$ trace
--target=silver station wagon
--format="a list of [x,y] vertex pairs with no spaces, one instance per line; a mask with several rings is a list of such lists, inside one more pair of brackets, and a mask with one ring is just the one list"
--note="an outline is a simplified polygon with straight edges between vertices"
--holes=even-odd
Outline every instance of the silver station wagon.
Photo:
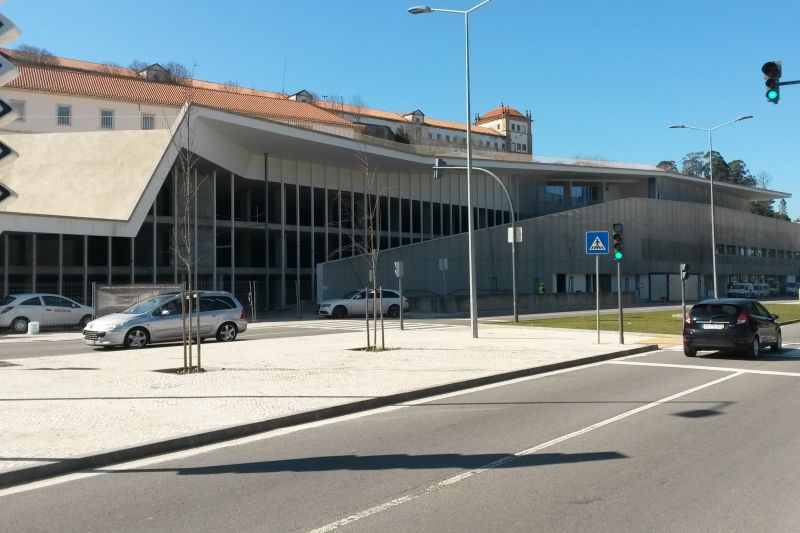
[[[89,322],[83,332],[84,342],[89,345],[102,347],[121,346],[128,348],[141,348],[151,343],[173,341],[182,339],[183,324],[180,294],[173,293],[154,296],[141,301],[118,313],[109,314]],[[238,333],[245,331],[247,326],[243,305],[230,293],[219,291],[199,291],[200,313],[200,333],[202,338],[215,337],[218,341],[227,342],[235,340]],[[196,324],[197,314],[193,305],[192,321]]]

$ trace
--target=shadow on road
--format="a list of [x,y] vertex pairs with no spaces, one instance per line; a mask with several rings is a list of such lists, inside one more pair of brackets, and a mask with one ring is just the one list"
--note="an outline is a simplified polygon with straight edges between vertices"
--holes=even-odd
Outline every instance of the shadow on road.
[[148,468],[124,470],[111,469],[98,471],[113,473],[156,473],[173,472],[179,475],[248,474],[284,472],[309,472],[350,470],[355,471],[409,469],[437,469],[460,468],[466,469],[487,468],[515,468],[619,459],[627,457],[617,452],[593,452],[572,454],[552,453],[524,455],[502,454],[431,454],[417,455],[397,454],[364,456],[352,455],[328,456],[228,464],[212,466],[177,468]]

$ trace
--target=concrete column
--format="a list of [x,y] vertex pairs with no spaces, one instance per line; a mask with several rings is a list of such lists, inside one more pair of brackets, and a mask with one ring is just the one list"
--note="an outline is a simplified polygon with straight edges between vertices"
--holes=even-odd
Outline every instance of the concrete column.
[[337,204],[338,214],[337,218],[338,222],[338,227],[337,231],[338,235],[338,256],[341,257],[342,255],[341,251],[342,247],[342,207],[341,203],[342,199],[341,191],[342,187],[341,180],[341,169],[339,165],[337,165]]
[[59,234],[58,239],[58,294],[63,296],[63,234]]
[[173,283],[178,284],[178,264],[177,251],[179,247],[178,240],[178,216],[177,185],[177,179],[174,171],[171,173],[172,177],[173,208],[173,260],[174,264]]
[[281,159],[280,197],[281,213],[281,220],[280,218],[281,230],[280,244],[281,256],[280,262],[281,272],[281,292],[280,303],[281,307],[286,307],[286,231],[286,198],[284,186],[284,179],[282,170],[283,160]]
[[216,203],[217,193],[217,176],[216,171],[213,171],[212,176],[212,246],[213,250],[212,255],[212,279],[213,277],[212,286],[213,290],[218,290],[217,283],[217,207]]
[[83,304],[87,306],[88,300],[88,236],[84,234],[83,239]]
[[10,241],[9,234],[6,232],[3,237],[4,239],[4,255],[3,262],[4,266],[3,285],[4,289],[2,294],[9,294],[10,290],[9,289],[9,251]]
[[193,253],[193,257],[190,259],[193,263],[194,281],[194,291],[198,290],[199,253],[198,246],[199,242],[198,235],[198,198],[199,192],[197,174],[197,168],[194,169],[193,194],[194,199],[193,206],[194,211],[193,220],[194,234]]
[[36,292],[37,282],[37,234],[33,232],[32,237],[32,292]]
[[315,253],[316,243],[315,210],[315,199],[314,176],[314,166],[312,162],[310,165],[310,172],[311,214],[310,238],[311,254],[311,274],[311,295],[312,301],[315,301],[316,285],[316,277],[315,273],[316,257]]
[[135,283],[135,237],[131,237],[130,240],[130,283],[133,284]]
[[113,241],[110,235],[107,239],[107,283],[110,285],[112,282],[112,245]]
[[297,297],[296,306],[299,302],[300,272],[301,268],[300,231],[300,202],[299,198],[300,194],[299,171],[299,165],[297,160],[294,160],[295,168],[295,185],[296,233],[296,258],[295,285],[294,290],[296,299]]
[[157,200],[158,196],[156,195],[153,202],[152,211],[152,282],[155,286],[157,282],[158,259],[157,236]]
[[264,309],[269,309],[269,154],[265,153],[264,156]]
[[231,202],[230,200],[231,218],[231,236],[230,259],[231,266],[230,271],[231,289],[231,293],[234,293],[235,287],[235,195],[235,174],[231,172],[230,176],[231,180],[230,190]]

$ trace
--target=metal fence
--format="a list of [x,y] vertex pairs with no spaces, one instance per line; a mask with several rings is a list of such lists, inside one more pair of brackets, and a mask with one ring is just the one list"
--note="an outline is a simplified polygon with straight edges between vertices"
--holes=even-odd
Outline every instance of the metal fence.
[[184,287],[179,284],[145,284],[123,285],[99,285],[94,283],[92,287],[92,299],[94,306],[95,316],[102,316],[121,311],[135,303],[155,295],[172,292],[180,292]]

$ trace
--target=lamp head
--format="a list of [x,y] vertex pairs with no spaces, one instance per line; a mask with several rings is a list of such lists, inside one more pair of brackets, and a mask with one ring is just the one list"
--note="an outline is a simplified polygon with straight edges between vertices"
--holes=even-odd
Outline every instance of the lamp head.
[[747,115],[745,116],[741,116],[736,118],[735,121],[740,121],[748,119],[752,119],[754,117],[751,115]]
[[674,129],[682,128],[686,128],[686,126],[681,124],[682,125],[673,125],[669,126],[669,128]]
[[432,12],[432,8],[428,6],[415,6],[408,9],[408,13],[416,15],[417,14],[423,14]]

